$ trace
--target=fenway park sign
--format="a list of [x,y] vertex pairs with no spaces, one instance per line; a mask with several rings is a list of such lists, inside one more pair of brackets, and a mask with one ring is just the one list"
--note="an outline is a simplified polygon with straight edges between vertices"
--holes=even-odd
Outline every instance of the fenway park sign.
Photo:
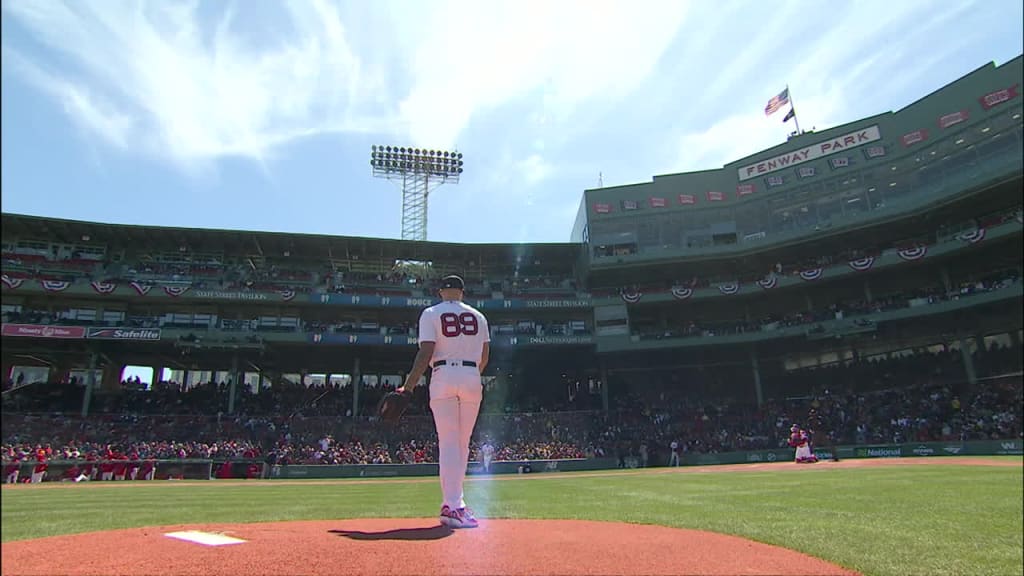
[[92,339],[119,340],[150,341],[156,341],[160,340],[161,334],[161,329],[135,329],[113,328],[89,328],[87,334],[87,338]]
[[881,136],[877,124],[869,127],[827,140],[765,160],[738,168],[738,180],[743,181],[800,164],[854,148],[862,145],[880,140]]

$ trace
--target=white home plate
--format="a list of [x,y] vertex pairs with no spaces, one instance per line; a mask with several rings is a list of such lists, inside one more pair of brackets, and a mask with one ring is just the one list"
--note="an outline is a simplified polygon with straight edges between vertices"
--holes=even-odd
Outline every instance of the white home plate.
[[220,534],[197,531],[181,531],[179,532],[166,533],[165,536],[209,546],[219,546],[243,543],[247,541]]

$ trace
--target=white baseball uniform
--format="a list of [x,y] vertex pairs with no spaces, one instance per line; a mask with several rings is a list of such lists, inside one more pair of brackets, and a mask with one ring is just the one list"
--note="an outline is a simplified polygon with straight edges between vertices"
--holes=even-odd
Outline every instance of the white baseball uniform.
[[458,300],[447,300],[423,310],[419,323],[419,342],[435,342],[430,364],[432,373],[429,387],[431,408],[438,436],[439,452],[439,472],[444,504],[453,509],[464,508],[463,485],[469,458],[469,445],[482,399],[482,387],[479,369],[482,358],[484,343],[490,340],[487,319],[474,308]]
[[483,467],[484,472],[490,472],[490,465],[493,460],[494,452],[494,447],[489,443],[485,443],[481,448],[482,461]]

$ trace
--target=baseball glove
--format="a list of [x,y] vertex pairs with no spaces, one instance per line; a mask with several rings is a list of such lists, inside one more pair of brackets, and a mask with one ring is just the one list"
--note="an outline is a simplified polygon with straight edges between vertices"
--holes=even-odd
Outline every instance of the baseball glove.
[[378,414],[383,421],[390,423],[396,423],[405,412],[412,400],[412,394],[409,392],[403,392],[393,391],[385,395],[382,399],[378,408]]

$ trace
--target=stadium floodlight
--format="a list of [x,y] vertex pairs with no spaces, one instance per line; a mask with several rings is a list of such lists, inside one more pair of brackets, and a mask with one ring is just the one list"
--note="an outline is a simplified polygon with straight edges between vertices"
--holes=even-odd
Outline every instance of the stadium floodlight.
[[406,240],[426,241],[427,227],[428,197],[432,188],[445,183],[458,183],[463,170],[463,155],[457,152],[421,149],[408,147],[373,145],[371,149],[371,163],[373,177],[389,179],[394,182],[400,182],[403,194],[402,205],[402,222],[401,239]]

